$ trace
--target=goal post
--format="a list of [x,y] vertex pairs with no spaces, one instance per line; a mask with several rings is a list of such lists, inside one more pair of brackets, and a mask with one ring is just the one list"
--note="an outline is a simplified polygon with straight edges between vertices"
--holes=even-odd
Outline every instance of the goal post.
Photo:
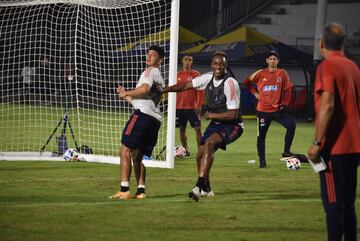
[[[61,147],[92,150],[92,154],[80,154],[84,161],[119,164],[119,149],[122,130],[133,110],[127,102],[118,99],[115,89],[120,85],[128,89],[134,88],[145,66],[145,59],[147,48],[155,43],[165,49],[166,56],[160,70],[167,85],[176,83],[179,16],[179,0],[20,0],[0,1],[0,31],[1,35],[0,66],[1,72],[0,93],[0,160],[62,160]],[[145,166],[168,168],[174,168],[175,114],[175,93],[170,93],[160,103],[163,116],[157,144],[151,157],[143,157]]]

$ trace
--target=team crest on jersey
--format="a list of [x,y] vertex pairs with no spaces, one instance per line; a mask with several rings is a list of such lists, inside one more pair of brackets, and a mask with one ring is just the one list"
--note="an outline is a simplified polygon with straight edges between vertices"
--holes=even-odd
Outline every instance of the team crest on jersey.
[[267,79],[265,78],[263,78],[262,81],[267,81]]
[[283,81],[282,80],[282,78],[281,77],[277,77],[276,81],[279,82]]

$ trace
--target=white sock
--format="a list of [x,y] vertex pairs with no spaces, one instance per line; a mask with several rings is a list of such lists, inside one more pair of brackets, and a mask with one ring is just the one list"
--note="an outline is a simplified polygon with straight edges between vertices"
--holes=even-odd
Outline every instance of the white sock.
[[121,184],[120,185],[124,187],[129,187],[129,181],[121,181]]

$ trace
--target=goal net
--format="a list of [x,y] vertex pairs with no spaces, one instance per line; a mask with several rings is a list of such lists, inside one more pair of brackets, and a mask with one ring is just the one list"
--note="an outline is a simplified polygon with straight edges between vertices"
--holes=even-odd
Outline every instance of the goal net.
[[[0,160],[62,160],[62,154],[66,148],[77,148],[81,152],[90,154],[81,154],[82,159],[89,161],[120,164],[118,156],[122,130],[133,111],[132,106],[117,97],[116,88],[120,85],[128,89],[134,88],[142,72],[146,68],[145,61],[146,51],[150,45],[156,44],[164,48],[166,56],[160,69],[166,83],[171,84],[176,80],[178,25],[178,0],[27,0],[2,0],[0,4],[0,71]],[[151,157],[144,157],[144,164],[148,166],[173,168],[175,95],[170,94],[160,102],[163,118],[157,144]]]

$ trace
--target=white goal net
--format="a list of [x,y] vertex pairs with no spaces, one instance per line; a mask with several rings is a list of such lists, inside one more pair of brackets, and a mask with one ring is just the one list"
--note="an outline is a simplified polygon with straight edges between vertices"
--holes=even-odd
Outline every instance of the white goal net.
[[[134,88],[140,75],[145,68],[145,59],[146,51],[150,45],[156,44],[164,48],[166,55],[161,71],[167,84],[172,84],[176,79],[178,27],[178,0],[53,0],[1,0],[0,5],[0,79],[0,160],[37,160],[46,159],[62,160],[61,155],[66,148],[76,148],[81,152],[88,153],[92,151],[89,155],[80,155],[87,161],[111,163],[119,163],[118,154],[122,130],[133,110],[126,101],[119,100],[116,94],[116,87],[121,85],[128,89]],[[170,95],[161,101],[161,109],[164,115],[156,146],[151,157],[145,157],[144,165],[173,168],[174,124],[175,95]]]

